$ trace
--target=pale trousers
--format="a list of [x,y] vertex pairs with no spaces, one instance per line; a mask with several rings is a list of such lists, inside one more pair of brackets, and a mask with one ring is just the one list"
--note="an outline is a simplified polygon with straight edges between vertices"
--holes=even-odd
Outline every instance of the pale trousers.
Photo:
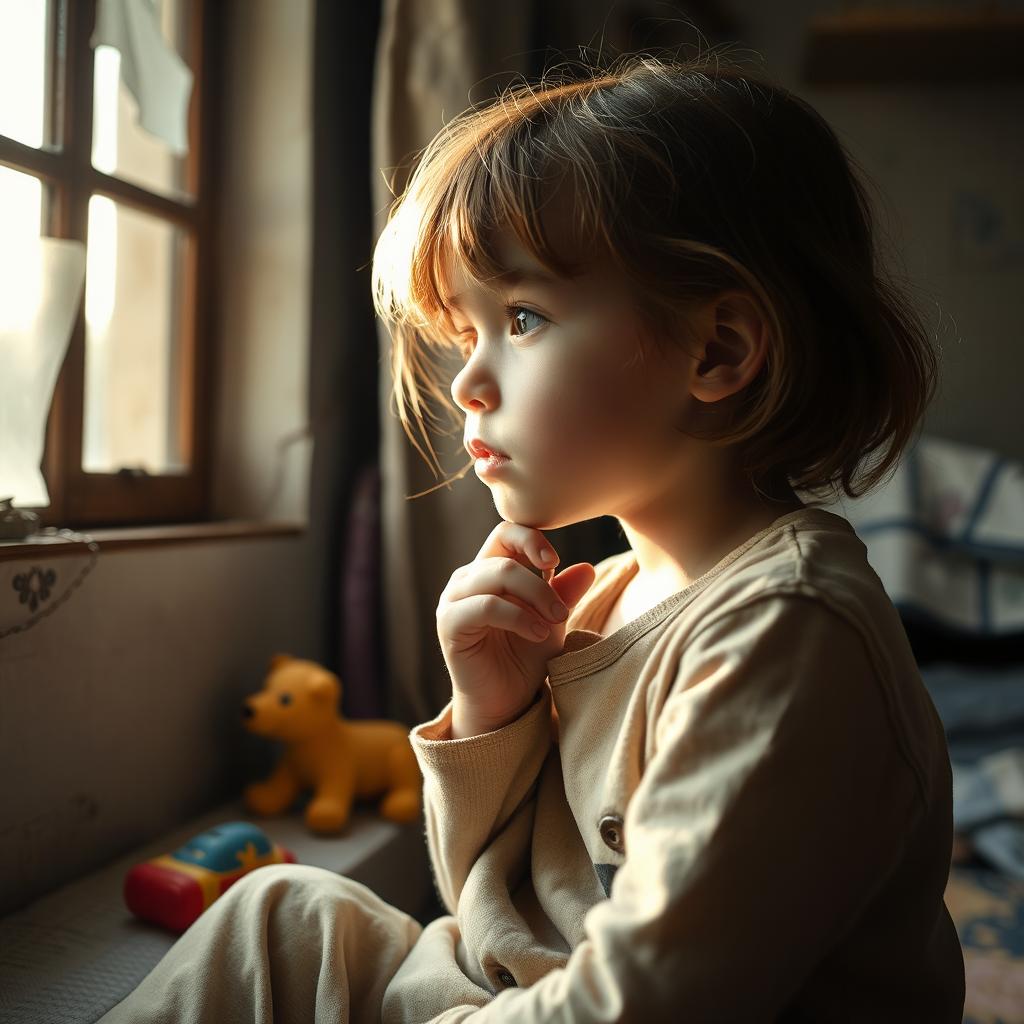
[[195,921],[133,992],[101,1018],[99,1024],[171,1024],[250,1024],[273,1021],[282,1024],[360,1024],[381,1021],[384,990],[419,938],[424,928],[410,916],[387,903],[366,886],[324,869],[307,865],[285,864],[260,867],[237,881]]

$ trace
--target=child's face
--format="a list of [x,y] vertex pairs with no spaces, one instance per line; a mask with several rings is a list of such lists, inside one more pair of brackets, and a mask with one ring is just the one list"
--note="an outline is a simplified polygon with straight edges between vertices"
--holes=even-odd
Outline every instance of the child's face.
[[[641,508],[665,499],[680,478],[686,438],[673,430],[694,400],[688,391],[696,360],[674,347],[663,357],[652,351],[645,362],[637,357],[639,323],[623,284],[610,273],[597,269],[577,280],[546,283],[530,280],[504,285],[495,293],[460,274],[450,277],[454,325],[465,332],[467,362],[450,385],[453,399],[466,414],[465,441],[478,437],[511,458],[497,473],[482,476],[503,519],[542,529],[553,529],[603,515],[629,517]],[[503,266],[543,271],[508,232],[501,237],[499,252]],[[504,305],[516,304],[509,320]]]

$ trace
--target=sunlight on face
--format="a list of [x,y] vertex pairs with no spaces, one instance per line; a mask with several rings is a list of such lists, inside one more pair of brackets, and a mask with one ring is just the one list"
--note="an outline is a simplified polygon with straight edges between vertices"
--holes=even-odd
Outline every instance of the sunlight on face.
[[[681,454],[680,437],[672,428],[686,400],[685,360],[667,366],[652,355],[647,362],[636,359],[640,328],[628,292],[611,274],[595,269],[575,281],[554,281],[521,275],[486,287],[460,273],[450,276],[454,323],[468,360],[451,384],[452,397],[466,415],[465,438],[479,438],[511,458],[498,472],[482,477],[502,518],[548,530],[603,515],[617,515],[667,481]],[[502,265],[538,275],[544,271],[509,233],[498,236]]]

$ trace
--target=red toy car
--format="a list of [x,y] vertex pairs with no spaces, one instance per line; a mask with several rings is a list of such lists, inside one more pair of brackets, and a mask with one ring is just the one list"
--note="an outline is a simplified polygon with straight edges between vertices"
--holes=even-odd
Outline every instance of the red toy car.
[[245,821],[224,823],[195,836],[177,850],[134,866],[125,877],[124,897],[129,909],[138,916],[177,932],[185,931],[200,914],[236,881],[249,872],[264,865],[295,861],[294,855],[288,850],[271,841],[261,829]]

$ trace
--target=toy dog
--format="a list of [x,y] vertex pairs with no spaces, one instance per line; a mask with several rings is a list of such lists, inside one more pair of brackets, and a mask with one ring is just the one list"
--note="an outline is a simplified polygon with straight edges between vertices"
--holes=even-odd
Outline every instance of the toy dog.
[[303,788],[313,787],[314,794],[305,811],[306,825],[319,834],[338,834],[349,819],[353,798],[382,797],[379,807],[382,816],[398,823],[410,822],[420,815],[422,779],[405,726],[388,720],[348,721],[338,711],[342,683],[335,674],[314,662],[279,653],[272,658],[263,690],[245,699],[242,712],[245,728],[254,733],[286,742],[286,751],[269,779],[247,786],[242,797],[248,809],[259,815],[274,815],[287,811]]

